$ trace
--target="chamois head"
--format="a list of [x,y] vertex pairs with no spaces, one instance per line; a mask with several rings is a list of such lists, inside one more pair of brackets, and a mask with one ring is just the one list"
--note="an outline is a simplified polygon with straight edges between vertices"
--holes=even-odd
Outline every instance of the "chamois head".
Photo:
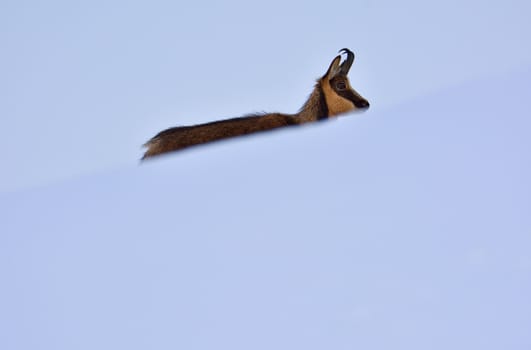
[[346,54],[346,58],[341,64],[341,55],[336,56],[331,63],[327,71],[318,81],[318,85],[322,90],[328,111],[328,117],[330,117],[356,109],[363,110],[369,108],[369,102],[354,90],[351,86],[347,76],[355,57],[353,52],[346,48],[339,51]]

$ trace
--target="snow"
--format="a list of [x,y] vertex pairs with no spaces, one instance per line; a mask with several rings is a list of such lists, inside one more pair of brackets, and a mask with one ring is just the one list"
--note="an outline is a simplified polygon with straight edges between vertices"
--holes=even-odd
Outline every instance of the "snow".
[[336,121],[200,147],[154,161],[32,189],[0,195],[0,281],[0,349],[9,349],[494,349],[527,349],[531,347],[531,190],[530,123],[528,101],[531,84],[530,69],[463,84],[378,111],[349,115]]

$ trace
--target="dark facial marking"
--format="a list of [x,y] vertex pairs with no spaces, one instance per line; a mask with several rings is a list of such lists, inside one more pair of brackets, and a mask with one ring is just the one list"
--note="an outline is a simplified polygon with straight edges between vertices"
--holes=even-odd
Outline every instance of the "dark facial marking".
[[336,88],[338,91],[342,91],[347,89],[347,87],[346,83],[342,81],[338,81],[336,84]]
[[346,78],[342,76],[338,76],[331,79],[330,83],[335,92],[342,97],[349,100],[354,104],[356,108],[360,108],[361,109],[369,107],[369,102],[358,94],[351,88],[347,87],[349,86],[348,82]]

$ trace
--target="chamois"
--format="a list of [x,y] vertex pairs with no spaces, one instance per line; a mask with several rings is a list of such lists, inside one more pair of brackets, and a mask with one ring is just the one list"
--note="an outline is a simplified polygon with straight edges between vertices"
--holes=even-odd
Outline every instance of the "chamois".
[[298,125],[329,119],[343,113],[356,109],[363,110],[369,108],[369,102],[356,92],[350,85],[347,75],[354,60],[354,53],[345,48],[338,52],[346,54],[346,59],[340,64],[342,55],[336,55],[325,74],[317,81],[313,90],[308,99],[297,114],[290,114],[273,113],[267,114],[255,114],[237,118],[229,119],[191,126],[174,127],[162,131],[143,145],[148,148],[141,160],[168,152],[180,150],[192,146],[228,138],[266,131],[283,127]]

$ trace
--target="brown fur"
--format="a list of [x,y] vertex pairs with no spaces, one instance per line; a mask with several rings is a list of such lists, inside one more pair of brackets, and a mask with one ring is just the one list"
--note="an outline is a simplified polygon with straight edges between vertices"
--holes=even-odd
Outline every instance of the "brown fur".
[[282,114],[276,113],[255,115],[218,121],[192,126],[176,127],[165,130],[159,133],[144,145],[147,149],[142,159],[144,159],[165,153],[180,150],[192,146],[229,138],[251,134],[325,119],[356,109],[366,109],[370,104],[351,87],[346,75],[353,60],[353,55],[348,49],[342,49],[349,54],[350,62],[345,68],[345,62],[340,66],[341,56],[335,57],[324,76],[318,80],[311,95],[298,113],[294,114]]
[[150,140],[146,145],[148,148],[143,158],[149,157],[172,151],[179,150],[194,145],[202,144],[217,140],[225,139],[288,126],[297,124],[292,116],[281,114],[267,114],[224,120],[195,126],[179,127],[168,129],[160,133]]

